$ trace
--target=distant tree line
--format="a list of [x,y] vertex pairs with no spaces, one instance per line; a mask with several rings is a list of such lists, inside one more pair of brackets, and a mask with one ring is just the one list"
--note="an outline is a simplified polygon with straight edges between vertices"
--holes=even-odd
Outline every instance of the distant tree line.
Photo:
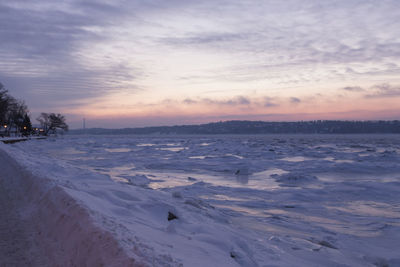
[[313,121],[281,122],[247,121],[229,121],[195,125],[166,126],[154,127],[115,129],[104,129],[98,128],[82,130],[75,130],[70,133],[74,134],[86,133],[89,134],[139,134],[143,135],[152,134],[371,134],[375,133],[400,134],[400,120],[384,121],[351,121],[329,120],[315,120]]
[[31,120],[29,116],[29,111],[27,106],[23,100],[18,100],[11,96],[1,82],[0,84],[0,136],[10,136],[11,132],[17,135],[27,136],[33,134],[37,134],[48,135],[48,134],[56,131],[56,129],[68,130],[68,126],[65,121],[65,117],[60,114],[48,113],[42,113],[37,119],[41,125],[40,129],[32,127]]

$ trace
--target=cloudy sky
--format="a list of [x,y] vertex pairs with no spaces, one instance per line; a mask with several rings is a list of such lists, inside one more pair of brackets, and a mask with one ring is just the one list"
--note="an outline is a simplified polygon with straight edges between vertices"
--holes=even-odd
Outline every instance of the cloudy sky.
[[41,112],[59,112],[65,114],[72,128],[81,128],[82,118],[86,118],[88,127],[127,127],[197,123],[233,119],[271,120],[346,119],[400,119],[400,1],[396,0],[239,0],[88,0],[84,1],[64,0],[0,0],[0,80],[13,96],[26,101],[34,118]]

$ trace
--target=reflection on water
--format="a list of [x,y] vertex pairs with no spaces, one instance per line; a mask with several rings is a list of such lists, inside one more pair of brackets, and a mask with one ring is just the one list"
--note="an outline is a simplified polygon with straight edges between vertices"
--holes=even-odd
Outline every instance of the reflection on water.
[[242,156],[231,154],[227,153],[229,154],[225,154],[225,156],[232,157],[234,157],[238,159],[244,159],[244,157]]
[[348,205],[344,207],[333,207],[331,206],[326,208],[334,209],[340,211],[359,215],[364,216],[372,216],[392,218],[396,218],[400,220],[400,207],[396,207],[390,204],[373,201],[357,201],[346,204]]
[[245,174],[215,175],[204,173],[198,173],[185,171],[179,172],[174,171],[146,170],[137,169],[134,164],[129,164],[120,166],[103,168],[95,167],[91,167],[92,170],[109,176],[113,181],[126,183],[129,181],[125,177],[139,175],[145,175],[150,181],[148,187],[154,189],[170,188],[174,187],[190,185],[199,182],[204,182],[208,184],[216,186],[239,187],[253,188],[262,190],[265,189],[275,189],[281,186],[274,180],[270,175],[288,173],[283,170],[275,168],[252,174],[244,171]]
[[189,159],[201,159],[202,160],[210,156],[190,156]]
[[212,195],[200,195],[199,198],[206,199],[218,200],[227,201],[225,200],[232,201],[248,201],[248,199],[244,198],[240,198],[227,195],[219,194],[216,194]]
[[291,157],[286,157],[279,159],[281,160],[291,162],[301,162],[309,160],[313,160],[313,158],[301,156],[295,156]]
[[[247,216],[232,217],[233,221],[238,224],[256,230],[271,233],[271,231],[275,232],[281,232],[299,237],[305,236],[305,232],[300,230],[307,225],[313,225],[323,229],[327,232],[332,232],[362,237],[376,237],[382,234],[382,230],[389,224],[394,226],[398,226],[397,222],[389,223],[385,223],[365,221],[365,218],[369,218],[377,216],[396,220],[400,219],[399,211],[393,211],[393,206],[383,203],[354,203],[349,205],[349,207],[338,207],[324,206],[329,210],[334,210],[342,212],[340,216],[331,218],[316,214],[308,214],[303,211],[299,212],[294,207],[290,209],[279,209],[275,208],[269,209],[265,209],[261,201],[258,207],[248,207],[247,203],[250,199],[226,199],[223,197],[206,197],[205,199],[220,201],[228,200],[232,201],[229,205],[224,202],[220,202],[226,204],[214,204],[216,207],[246,215]],[[363,216],[357,220],[345,220],[350,216],[354,215]],[[251,216],[257,217],[257,220],[250,220]],[[291,222],[291,224],[285,224],[281,222]],[[375,207],[370,205],[379,205]],[[284,226],[288,225],[289,229]],[[266,218],[262,220],[259,218]]]
[[323,173],[317,173],[316,175],[318,179],[324,182],[335,183],[350,182],[348,181],[359,182],[368,182],[366,181],[374,182],[378,180],[379,182],[384,183],[396,182],[400,182],[400,174],[396,172],[397,173],[382,173],[378,174],[370,173],[366,173],[344,172],[325,172]]
[[99,173],[104,174],[110,177],[113,181],[118,182],[128,183],[130,181],[129,180],[121,176],[128,176],[133,173],[134,168],[135,170],[135,165],[133,164],[129,164],[127,165],[120,166],[109,168],[96,168],[88,167],[92,170]]
[[213,143],[201,143],[200,146],[208,146],[212,144]]
[[179,152],[189,148],[185,147],[169,147],[167,148],[158,148],[156,149],[160,150],[175,152]]
[[108,152],[113,153],[118,153],[129,152],[133,151],[129,148],[106,148],[105,150]]
[[149,147],[156,146],[156,144],[148,143],[142,143],[135,145],[138,147]]
[[339,163],[352,163],[356,162],[354,160],[342,159],[337,159],[333,157],[327,157],[323,158],[323,160]]

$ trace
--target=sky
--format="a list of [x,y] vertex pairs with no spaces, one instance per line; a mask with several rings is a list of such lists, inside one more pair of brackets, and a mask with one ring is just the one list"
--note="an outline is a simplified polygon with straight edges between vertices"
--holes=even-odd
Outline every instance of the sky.
[[87,127],[117,128],[162,125],[191,124],[237,119],[244,120],[289,121],[323,119],[365,120],[400,119],[400,1],[396,0],[239,0],[89,0],[83,1],[67,0],[0,0],[0,80],[14,97],[25,100],[30,110],[31,117],[35,118],[42,112],[64,113],[71,128],[81,128],[84,117]]

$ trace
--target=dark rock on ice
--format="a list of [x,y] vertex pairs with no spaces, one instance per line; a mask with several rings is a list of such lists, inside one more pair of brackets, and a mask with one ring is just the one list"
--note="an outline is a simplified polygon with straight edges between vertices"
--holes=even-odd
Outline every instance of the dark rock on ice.
[[322,240],[323,241],[318,242],[319,245],[334,249],[337,249],[337,247],[336,247],[330,243],[326,241]]
[[284,208],[291,208],[289,209],[295,208],[295,206],[289,205],[284,205]]
[[175,198],[182,198],[182,196],[181,192],[177,191],[173,191],[175,192],[172,192],[172,196]]
[[[311,241],[313,243],[326,247],[333,249],[338,249],[338,248],[329,242],[325,240],[310,239],[312,240],[308,240]],[[314,250],[318,251],[321,249],[315,249]]]
[[179,218],[174,214],[172,212],[168,212],[168,221],[174,220]]

